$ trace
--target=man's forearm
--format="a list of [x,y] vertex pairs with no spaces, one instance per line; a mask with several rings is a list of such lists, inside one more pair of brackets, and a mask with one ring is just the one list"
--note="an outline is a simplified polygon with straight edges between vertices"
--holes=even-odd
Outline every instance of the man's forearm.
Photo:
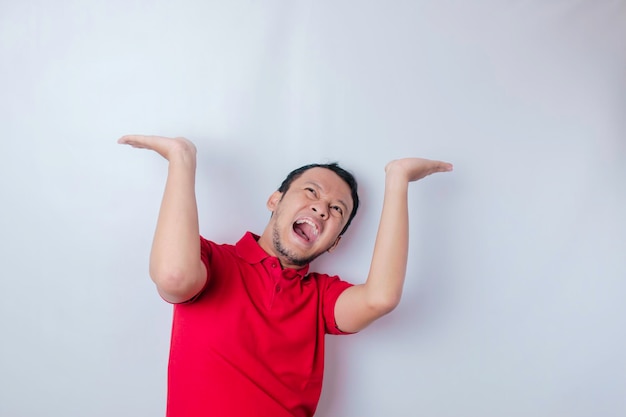
[[195,193],[195,172],[196,168],[195,151],[184,149],[169,155],[169,164],[167,180],[159,214],[150,257],[150,275],[157,286],[161,295],[170,302],[178,302],[185,301],[195,295],[202,287],[206,278],[206,273],[200,259],[199,231],[197,207]]
[[339,296],[335,306],[335,317],[337,325],[344,331],[351,332],[359,331],[378,318],[394,309],[399,303],[405,278],[408,254],[408,187],[410,183],[433,173],[451,171],[453,166],[449,163],[418,158],[406,158],[390,162],[385,169],[386,175],[383,207],[370,268],[366,282],[347,289]]
[[408,252],[408,181],[396,172],[388,172],[386,178],[383,207],[370,268],[365,286],[369,303],[384,312],[391,311],[399,303],[405,278]]

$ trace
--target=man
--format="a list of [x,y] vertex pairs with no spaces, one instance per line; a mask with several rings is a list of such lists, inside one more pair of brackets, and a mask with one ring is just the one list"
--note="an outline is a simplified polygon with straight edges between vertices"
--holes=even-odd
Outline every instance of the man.
[[131,135],[120,138],[119,143],[155,151],[169,161],[169,170],[150,257],[150,274],[161,297],[175,305],[168,375],[167,417],[219,416],[300,417],[313,416],[321,393],[325,333],[342,334],[357,332],[395,308],[400,300],[406,269],[408,246],[408,184],[433,173],[453,170],[450,163],[416,158],[394,160],[387,164],[383,209],[368,277],[364,284],[353,285],[332,276],[308,272],[309,263],[318,256],[335,248],[356,212],[358,201],[355,178],[335,164],[306,166],[291,173],[280,188],[269,196],[267,207],[273,214],[260,237],[248,232],[236,245],[220,245],[200,237],[195,191],[196,147],[184,138]]

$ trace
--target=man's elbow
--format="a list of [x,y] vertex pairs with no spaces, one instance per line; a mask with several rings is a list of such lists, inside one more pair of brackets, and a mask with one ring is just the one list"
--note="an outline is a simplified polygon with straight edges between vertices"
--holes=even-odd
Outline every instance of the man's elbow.
[[394,310],[399,304],[400,300],[400,296],[392,295],[388,295],[377,297],[370,301],[370,307],[379,317],[387,314]]
[[200,291],[204,284],[206,278],[202,279],[199,274],[182,271],[151,271],[150,275],[153,281],[156,285],[158,291],[162,298],[171,303],[178,303],[186,301],[194,297]]

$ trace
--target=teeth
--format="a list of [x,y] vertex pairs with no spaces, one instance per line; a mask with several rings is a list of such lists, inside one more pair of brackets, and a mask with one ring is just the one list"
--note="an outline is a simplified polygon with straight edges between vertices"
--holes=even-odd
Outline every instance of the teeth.
[[301,224],[305,223],[309,225],[313,228],[314,232],[314,235],[317,236],[319,232],[317,227],[315,223],[308,219],[301,219],[296,221],[296,224]]

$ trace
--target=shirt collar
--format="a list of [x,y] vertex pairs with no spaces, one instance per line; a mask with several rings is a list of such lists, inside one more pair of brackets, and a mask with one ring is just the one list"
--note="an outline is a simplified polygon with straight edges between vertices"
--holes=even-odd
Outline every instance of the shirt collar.
[[[235,245],[237,255],[248,263],[252,264],[259,263],[268,258],[272,258],[279,262],[277,258],[270,256],[258,243],[259,236],[250,232],[246,232],[242,238]],[[298,269],[285,268],[284,270],[289,275],[297,274],[300,278],[304,278],[308,272],[309,268],[309,263],[302,268]]]

